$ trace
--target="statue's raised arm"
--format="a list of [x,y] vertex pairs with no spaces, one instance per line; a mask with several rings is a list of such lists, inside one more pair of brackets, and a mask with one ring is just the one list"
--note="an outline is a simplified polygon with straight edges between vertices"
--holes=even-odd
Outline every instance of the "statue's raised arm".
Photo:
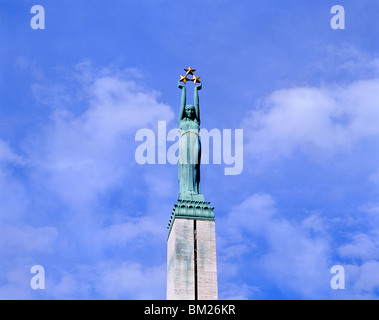
[[178,85],[178,89],[179,87],[182,91],[181,101],[181,105],[179,115],[178,123],[180,124],[180,123],[183,119],[185,116],[184,112],[185,114],[186,100],[186,89],[185,85],[183,85],[179,80]]
[[200,85],[196,86],[194,90],[194,103],[196,118],[198,122],[199,126],[200,124],[200,115],[199,98],[198,91],[202,89],[202,85],[200,82]]

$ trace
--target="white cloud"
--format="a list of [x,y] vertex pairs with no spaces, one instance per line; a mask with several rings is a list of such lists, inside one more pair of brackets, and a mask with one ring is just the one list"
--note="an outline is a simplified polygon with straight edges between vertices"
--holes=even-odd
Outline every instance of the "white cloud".
[[27,188],[23,185],[21,181],[14,176],[12,170],[9,169],[7,164],[0,167],[0,223],[19,223],[26,214],[30,199],[27,193]]
[[256,158],[267,158],[293,155],[297,151],[302,151],[314,155],[320,152],[332,153],[347,150],[363,138],[379,137],[379,109],[377,105],[379,98],[379,79],[357,81],[345,86],[311,87],[301,87],[278,90],[273,93],[264,100],[260,108],[251,112],[249,117],[244,121],[245,133],[247,144],[245,149],[247,153]]
[[123,260],[105,260],[97,261],[91,264],[77,264],[66,269],[62,268],[50,272],[46,279],[46,288],[45,297],[57,299],[88,299],[95,294],[100,299],[165,299],[166,277],[166,264],[160,265],[147,266],[135,261]]
[[27,259],[22,259],[10,269],[3,265],[0,266],[0,299],[89,299],[95,296],[100,299],[165,299],[166,277],[166,264],[149,266],[143,265],[135,261],[124,260],[126,261],[112,260],[94,261],[90,264],[84,264],[78,263],[67,265],[62,265],[44,264],[45,272],[45,290],[31,290],[30,285],[30,281],[33,276],[30,272],[30,269],[33,264]]
[[165,299],[166,277],[166,264],[152,267],[146,267],[134,262],[126,262],[116,265],[114,264],[101,266],[101,270],[98,274],[98,280],[96,284],[96,289],[101,295],[110,299]]
[[16,265],[14,262],[11,268],[8,267],[9,261],[6,265],[3,261],[0,265],[0,300],[12,300],[33,299],[33,290],[31,290],[30,285],[31,276],[30,271],[31,265],[26,263],[24,258],[19,258]]
[[135,164],[134,157],[134,136],[137,129],[154,126],[161,119],[170,121],[173,117],[173,112],[169,106],[157,101],[158,92],[143,89],[130,80],[126,80],[118,75],[108,75],[98,78],[89,79],[87,74],[82,94],[87,100],[82,102],[89,107],[79,115],[73,114],[68,108],[55,110],[49,124],[39,133],[35,134],[29,139],[27,148],[34,166],[39,171],[38,179],[43,175],[49,189],[59,194],[68,204],[76,206],[85,205],[95,200],[98,195],[103,194],[113,188],[119,187],[122,182],[128,181],[127,175]]
[[223,299],[226,300],[254,300],[255,297],[259,297],[262,293],[259,289],[258,287],[250,286],[245,283],[240,284],[234,283],[231,282],[226,285],[225,288],[220,288],[221,291],[222,289]]
[[340,246],[338,249],[339,254],[343,257],[353,259],[362,259],[366,260],[375,259],[379,259],[379,232],[375,233],[377,234],[371,232],[371,234],[366,234],[360,233],[353,236],[352,242]]
[[379,267],[379,261],[375,260],[368,260],[361,264],[348,264],[344,265],[345,272],[346,290],[339,290],[339,292],[334,292],[335,296],[341,299],[353,299],[376,300],[378,299],[379,279],[378,273]]
[[[281,167],[293,173],[293,166],[302,165],[301,170],[310,169],[309,176],[313,177],[318,174],[307,161],[321,160],[326,166],[321,169],[332,192],[343,194],[354,185],[369,181],[376,186],[378,179],[377,169],[379,133],[379,94],[378,61],[348,50],[353,57],[344,57],[343,64],[336,63],[337,72],[346,72],[350,75],[337,84],[295,87],[278,90],[261,100],[243,121],[245,142],[244,149],[246,157],[256,166],[275,160],[280,161]],[[364,186],[368,192],[366,198],[360,201],[368,203],[364,214],[354,215],[347,211],[343,213],[326,203],[321,212],[310,212],[305,216],[296,212],[291,216],[282,216],[269,195],[255,194],[231,211],[227,218],[222,232],[227,238],[220,237],[223,250],[231,250],[222,257],[222,266],[234,261],[234,266],[228,268],[236,274],[248,263],[260,275],[264,271],[277,288],[308,298],[323,298],[338,297],[329,287],[331,265],[342,264],[353,274],[346,275],[351,281],[341,296],[350,297],[375,296],[376,278],[371,271],[378,259],[378,241],[376,191]],[[294,198],[297,191],[312,188],[317,195],[320,185],[304,185],[300,172],[293,178],[302,183],[294,188]],[[336,179],[347,172],[349,186],[332,187]],[[372,276],[374,285],[364,287]],[[331,210],[331,216],[326,215],[323,210]],[[354,200],[358,201],[362,194],[357,194]],[[292,179],[282,172],[284,179]],[[360,210],[356,206],[348,211]],[[289,159],[295,162],[285,162]]]
[[374,290],[378,290],[379,288],[379,261],[378,261],[371,260],[366,262],[362,265],[359,268],[358,278],[354,284],[355,289],[359,291],[360,292],[368,294],[373,292]]
[[87,279],[85,280],[81,279],[80,281],[78,278],[78,274],[63,274],[60,279],[55,279],[52,277],[47,278],[46,281],[47,285],[46,289],[48,292],[50,297],[57,299],[84,299],[88,298],[90,293],[91,287]]
[[379,186],[379,170],[376,171],[371,173],[368,178],[370,182],[371,182],[377,186]]
[[[94,295],[105,298],[164,298],[165,282],[165,268],[152,262],[142,265],[141,261],[146,259],[139,252],[133,256],[136,240],[141,247],[153,239],[164,239],[165,229],[157,216],[149,217],[163,206],[149,191],[158,190],[161,179],[146,177],[134,160],[135,144],[134,137],[137,130],[145,127],[155,129],[158,120],[172,121],[173,115],[172,107],[158,101],[159,94],[155,91],[138,86],[134,80],[138,72],[108,70],[98,73],[88,71],[88,66],[80,65],[80,74],[74,74],[71,79],[64,79],[57,84],[55,79],[50,85],[43,74],[38,88],[34,86],[35,98],[41,103],[51,104],[52,112],[47,122],[32,132],[24,142],[25,160],[16,155],[5,142],[0,141],[0,200],[3,200],[0,219],[1,223],[0,252],[8,264],[1,268],[0,297],[37,298],[41,296],[29,294],[30,268],[29,264],[42,261],[46,271],[46,289],[42,298],[86,298]],[[10,164],[23,164],[22,180],[11,170],[1,170]],[[146,196],[146,203],[135,210],[134,198],[142,189]],[[128,262],[115,263],[121,258],[114,255],[114,248],[123,246]],[[115,205],[99,200],[112,196],[119,191]],[[16,281],[11,270],[19,270],[23,281]],[[68,102],[73,101],[80,96],[80,108],[70,106]],[[67,80],[80,81],[74,92]],[[160,195],[168,197],[170,192],[160,189]],[[92,259],[93,265],[86,265],[86,258]],[[165,211],[160,209],[158,216],[162,217]],[[168,220],[170,208],[167,212],[164,223]],[[79,258],[67,260],[67,255]],[[65,97],[63,102],[59,99],[61,94]],[[48,93],[50,88],[59,88]],[[110,260],[109,265],[101,262]],[[23,253],[26,259],[20,258]]]
[[235,228],[240,228],[252,232],[261,233],[265,233],[267,228],[270,222],[276,214],[275,203],[272,198],[268,195],[263,193],[254,194],[246,199],[239,205],[234,208],[228,217],[228,224],[233,232],[233,236],[239,237],[237,233],[232,230]]
[[341,295],[349,299],[378,299],[379,281],[378,273],[379,269],[379,248],[378,207],[370,205],[362,207],[361,215],[355,219],[355,225],[364,224],[364,231],[357,231],[361,229],[358,227],[353,231],[350,232],[348,239],[343,243],[339,243],[336,249],[336,253],[343,259],[345,268],[346,278],[346,293]]
[[[261,193],[252,195],[232,210],[226,218],[218,220],[218,244],[220,275],[223,280],[221,288],[221,295],[226,296],[230,295],[230,286],[240,275],[246,271],[252,275],[245,281],[246,285],[256,289],[252,291],[245,290],[244,297],[253,298],[264,296],[268,287],[274,286],[288,296],[293,295],[307,299],[377,299],[378,282],[379,234],[377,227],[377,215],[363,217],[370,231],[353,234],[349,240],[344,240],[339,236],[335,237],[334,233],[346,232],[340,220],[334,221],[329,219],[320,212],[311,212],[300,221],[283,216],[270,195]],[[332,266],[340,263],[345,269],[346,289],[340,292],[333,291],[330,286],[331,275],[330,270]],[[365,211],[369,213],[376,212],[375,209]],[[262,287],[262,276],[265,280]]]
[[0,163],[5,163],[22,164],[23,162],[22,158],[11,150],[11,149],[7,143],[1,140],[0,141]]
[[[221,256],[222,264],[238,263],[241,270],[248,268],[254,268],[254,274],[262,274],[283,291],[289,290],[307,298],[314,298],[329,290],[329,269],[328,256],[330,252],[330,245],[326,239],[316,232],[322,222],[318,220],[312,235],[309,234],[310,217],[306,218],[302,223],[291,222],[280,216],[274,200],[268,194],[254,194],[233,210],[224,221],[218,220],[225,238],[221,244],[222,248],[219,252],[230,252]],[[244,249],[236,252],[232,256],[230,253],[237,244],[245,244],[257,241],[257,245],[251,246],[248,252]],[[255,283],[259,283],[258,277]]]
[[22,252],[32,252],[36,251],[41,252],[51,252],[52,249],[58,236],[58,232],[55,228],[50,226],[44,227],[33,227],[25,225],[17,225],[17,226],[2,224],[1,226],[2,234],[0,238],[0,249],[3,253],[15,250],[22,250]]
[[318,50],[320,54],[319,58],[309,64],[307,68],[309,73],[313,75],[320,72],[322,76],[329,75],[331,76],[342,75],[342,76],[339,82],[342,83],[350,80],[352,76],[366,79],[378,76],[379,72],[379,59],[369,53],[361,51],[352,45],[346,44],[343,45],[339,44],[338,46],[332,45],[318,46]]
[[311,213],[313,214],[309,216],[302,221],[301,225],[302,229],[311,233],[313,232],[321,234],[321,233],[326,232],[326,223],[319,213]]
[[136,218],[132,218],[128,219],[130,221],[125,223],[113,224],[100,230],[98,233],[98,240],[101,244],[101,246],[114,245],[121,245],[135,241],[139,238],[143,237],[147,237],[151,239],[161,234],[160,228],[157,228],[158,223],[153,219],[149,217],[140,217]]

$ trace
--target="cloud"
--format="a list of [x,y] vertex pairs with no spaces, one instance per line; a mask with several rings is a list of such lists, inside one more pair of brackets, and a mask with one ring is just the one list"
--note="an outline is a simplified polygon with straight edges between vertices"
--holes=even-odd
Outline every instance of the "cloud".
[[362,292],[368,294],[372,294],[374,291],[379,289],[379,272],[378,274],[379,266],[379,261],[369,260],[359,267],[358,277],[353,285],[358,292]]
[[310,76],[314,76],[316,75],[320,78],[324,78],[326,75],[330,78],[338,78],[338,83],[349,83],[352,78],[370,79],[379,75],[379,59],[376,57],[366,52],[361,51],[356,47],[350,44],[339,44],[338,46],[334,45],[320,45],[316,50],[320,53],[317,60],[310,62],[306,69]]
[[339,256],[352,259],[361,259],[366,260],[375,259],[379,259],[379,228],[375,233],[371,232],[370,234],[359,233],[354,235],[352,238],[352,242],[342,245],[338,248]]
[[33,264],[27,260],[23,259],[11,268],[1,265],[0,268],[1,273],[0,280],[0,299],[90,299],[95,297],[99,299],[165,299],[166,277],[166,265],[162,264],[154,266],[148,266],[132,260],[119,261],[114,260],[94,261],[90,264],[77,263],[69,265],[59,266],[45,265],[45,290],[32,290],[30,286],[30,281],[34,275],[30,273],[30,269]]
[[[316,232],[322,222],[312,223],[316,218],[306,217],[302,223],[291,222],[281,216],[276,204],[269,194],[254,194],[233,209],[224,221],[218,220],[222,230],[224,240],[220,244],[219,252],[230,252],[234,250],[232,254],[221,255],[222,264],[238,264],[240,272],[245,269],[253,269],[252,273],[257,277],[251,279],[252,283],[248,284],[259,288],[258,291],[264,292],[263,288],[259,287],[259,278],[263,276],[283,292],[295,292],[305,298],[316,298],[329,290],[329,260],[330,246],[328,239]],[[238,244],[251,244],[241,251],[232,249]],[[311,223],[316,227],[310,228]],[[312,229],[312,234],[308,231]],[[252,241],[256,245],[251,245]]]
[[347,233],[347,237],[345,241],[339,241],[339,245],[336,248],[336,253],[345,268],[346,278],[346,292],[341,295],[348,299],[378,299],[379,281],[378,275],[379,265],[379,234],[378,206],[368,205],[361,208],[361,214],[353,220],[355,228]]
[[60,299],[85,299],[89,297],[91,289],[92,289],[90,283],[89,279],[82,279],[82,275],[78,276],[78,273],[74,274],[64,273],[59,279],[55,279],[52,277],[47,278],[46,282],[48,286],[46,289],[48,294],[51,298]]
[[376,185],[379,185],[379,170],[376,171],[370,174],[369,179],[370,181]]
[[[13,261],[8,261],[8,264],[2,263],[0,266],[0,300],[12,300],[29,299],[33,299],[33,290],[31,290],[30,285],[31,276],[30,271],[31,265],[21,258],[22,259],[18,259],[17,264]],[[9,262],[13,263],[11,267],[8,266]]]
[[27,193],[27,189],[25,185],[15,176],[14,171],[17,171],[18,165],[16,167],[8,162],[6,163],[0,164],[0,201],[1,205],[0,210],[0,223],[19,223],[26,214],[28,206],[30,203],[30,199]]
[[[221,297],[236,296],[250,299],[269,298],[269,292],[274,288],[280,291],[286,297],[293,297],[307,299],[376,299],[379,286],[377,273],[379,261],[379,234],[377,226],[377,215],[355,218],[351,217],[352,221],[357,227],[352,231],[346,230],[346,226],[341,219],[330,219],[321,212],[311,212],[299,220],[299,216],[294,213],[293,217],[284,216],[274,200],[269,194],[258,193],[252,195],[231,210],[226,217],[218,219],[218,251]],[[330,281],[332,276],[330,273],[331,267],[338,264],[345,268],[346,289],[338,291],[331,290]],[[365,223],[366,232],[359,232],[359,221]],[[235,284],[242,277],[245,283]],[[373,209],[366,209],[367,213],[377,212]],[[239,285],[241,289],[241,295],[237,295]],[[348,237],[341,237],[342,233]]]
[[125,262],[117,265],[112,265],[102,266],[102,269],[98,275],[99,277],[96,286],[97,291],[101,293],[101,295],[110,299],[165,299],[166,275],[166,264],[153,267],[147,267],[137,263],[129,262]]
[[[273,198],[265,193],[251,195],[229,213],[222,228],[221,251],[231,249],[227,254],[221,254],[221,266],[228,266],[231,281],[248,265],[252,273],[259,275],[246,284],[258,286],[261,292],[265,292],[265,288],[261,287],[260,277],[265,277],[265,285],[270,283],[288,296],[311,298],[377,298],[377,278],[373,271],[377,265],[379,252],[377,192],[372,187],[377,187],[378,178],[377,169],[379,133],[379,93],[378,60],[360,56],[356,53],[350,63],[346,57],[343,65],[337,64],[337,69],[351,74],[338,84],[328,83],[318,86],[299,86],[277,90],[261,100],[243,121],[245,143],[244,148],[246,159],[255,165],[269,163],[274,159],[281,170],[280,177],[286,180],[286,199],[291,203],[302,197],[299,203],[307,203],[307,208],[314,207],[304,216],[304,211],[296,210],[290,216],[285,202],[277,206]],[[347,283],[345,292],[337,293],[330,289],[330,268],[338,263],[345,267]],[[328,188],[335,196],[321,203],[313,200],[319,195],[323,198]],[[279,179],[265,170],[265,179]],[[307,198],[305,190],[311,190],[312,198]],[[272,191],[271,181],[263,187]],[[283,195],[283,191],[278,191],[276,184],[273,192]],[[346,203],[354,203],[349,208],[343,209]],[[311,163],[319,159],[317,168]],[[339,201],[342,209],[335,209]],[[292,169],[299,166],[297,174]],[[290,176],[283,170],[289,170]],[[287,196],[293,192],[293,198]]]
[[86,299],[91,298],[95,294],[98,299],[132,299],[136,300],[141,299],[165,299],[166,277],[166,265],[147,266],[132,260],[109,260],[99,261],[89,264],[77,264],[64,270],[60,269],[46,279],[46,285],[45,296],[56,299]]
[[114,188],[119,187],[122,182],[128,180],[127,175],[135,164],[134,157],[134,136],[137,129],[153,127],[161,119],[172,120],[173,112],[169,106],[157,101],[158,92],[143,89],[134,82],[123,78],[117,74],[112,75],[108,74],[98,78],[87,75],[81,95],[87,97],[83,103],[89,105],[81,114],[75,114],[69,110],[69,106],[54,110],[50,122],[39,132],[30,137],[26,148],[35,167],[39,172],[39,180],[43,174],[49,189],[54,191],[70,205],[85,205],[93,201],[98,196]]
[[12,151],[8,144],[4,141],[0,140],[0,163],[3,163],[22,164],[23,162],[22,158],[18,155]]
[[240,284],[234,283],[229,283],[223,288],[219,288],[219,290],[221,290],[223,295],[223,299],[228,300],[246,300],[250,299],[251,300],[255,298],[259,298],[259,297],[262,293],[259,289],[258,287],[250,286],[245,283]]
[[26,253],[29,252],[39,251],[44,252],[51,252],[54,246],[54,244],[58,236],[57,230],[53,227],[33,227],[25,225],[12,226],[10,225],[2,225],[2,236],[0,239],[0,249],[3,253],[9,251],[17,250],[21,250]]
[[379,110],[377,106],[379,99],[379,79],[356,81],[344,86],[333,85],[318,87],[299,87],[277,90],[264,99],[258,109],[251,111],[249,116],[244,120],[245,134],[247,143],[245,149],[247,153],[254,158],[261,159],[292,156],[299,151],[313,156],[320,152],[331,154],[346,151],[363,139],[379,137]]
[[[85,63],[72,70],[72,76],[58,76],[50,81],[43,73],[39,73],[39,86],[33,86],[35,100],[50,106],[50,116],[30,130],[28,136],[22,141],[24,156],[20,157],[4,142],[0,140],[0,199],[4,199],[1,210],[1,226],[0,251],[7,264],[2,266],[0,293],[1,297],[26,298],[86,298],[90,297],[115,298],[164,298],[162,291],[165,287],[165,270],[159,261],[147,259],[141,249],[149,245],[148,250],[155,250],[162,243],[151,239],[160,239],[164,245],[165,227],[171,208],[167,212],[164,224],[159,221],[164,213],[161,203],[151,194],[162,181],[148,175],[134,160],[135,144],[134,137],[137,130],[143,128],[155,129],[158,120],[173,120],[173,111],[169,105],[159,102],[159,93],[151,89],[139,86],[135,78],[141,76],[134,70],[124,71],[111,68],[94,73]],[[42,293],[30,292],[30,266],[36,263],[43,265],[46,271],[46,290]],[[135,203],[143,193],[145,201],[140,205]],[[20,281],[16,281],[11,270],[17,270]],[[160,189],[161,196],[169,197],[169,192]],[[72,106],[69,101],[77,101]],[[123,253],[120,257],[120,246]]]
[[140,237],[148,237],[151,239],[154,237],[158,236],[162,233],[158,227],[157,229],[157,221],[156,221],[149,217],[139,217],[137,218],[129,218],[130,222],[115,224],[109,226],[101,229],[98,233],[98,239],[102,246],[113,245],[121,245],[135,241]]

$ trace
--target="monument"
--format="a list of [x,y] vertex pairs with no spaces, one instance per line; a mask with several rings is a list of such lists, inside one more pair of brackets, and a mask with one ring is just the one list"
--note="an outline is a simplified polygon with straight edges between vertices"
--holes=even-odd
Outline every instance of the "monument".
[[[200,191],[200,160],[201,156],[199,90],[203,87],[199,77],[194,74],[196,70],[189,67],[186,71],[186,76],[180,75],[178,86],[181,91],[181,103],[178,122],[180,131],[178,167],[179,193],[178,201],[174,206],[168,226],[167,255],[167,300],[218,300],[216,251],[215,224],[214,208],[205,200],[204,196]],[[194,105],[187,105],[186,86],[187,81],[191,81],[195,84],[194,93]]]

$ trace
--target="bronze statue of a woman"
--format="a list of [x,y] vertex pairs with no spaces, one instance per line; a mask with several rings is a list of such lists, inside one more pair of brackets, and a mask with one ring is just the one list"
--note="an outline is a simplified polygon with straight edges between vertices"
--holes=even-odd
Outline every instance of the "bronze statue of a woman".
[[200,161],[201,155],[200,132],[200,120],[199,99],[198,92],[202,87],[201,82],[194,90],[194,105],[186,105],[186,87],[179,81],[178,87],[182,90],[181,105],[179,117],[180,138],[179,143],[178,176],[180,192],[179,199],[193,199],[194,195],[200,195]]

